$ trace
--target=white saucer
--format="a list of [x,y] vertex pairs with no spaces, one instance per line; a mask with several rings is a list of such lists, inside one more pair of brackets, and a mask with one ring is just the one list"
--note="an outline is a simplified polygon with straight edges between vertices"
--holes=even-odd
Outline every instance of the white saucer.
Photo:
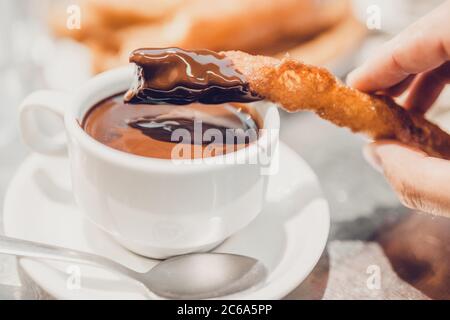
[[[328,205],[322,194],[317,178],[308,165],[294,152],[282,143],[280,149],[280,169],[278,174],[271,177],[269,185],[269,203],[259,217],[246,228],[228,239],[213,251],[236,253],[255,257],[264,263],[269,269],[269,276],[265,282],[257,287],[225,298],[236,299],[279,299],[285,296],[302,282],[314,267],[321,255],[326,243],[329,231],[329,214]],[[4,231],[7,236],[42,242],[95,253],[103,255],[138,271],[146,271],[155,265],[157,261],[138,256],[123,248],[102,231],[83,219],[77,207],[73,203],[70,185],[69,164],[67,158],[54,158],[37,155],[31,155],[21,166],[11,183],[5,199],[4,216]],[[76,266],[54,261],[41,261],[22,258],[20,264],[23,270],[44,290],[53,297],[63,299],[143,299],[148,298],[139,286],[127,279],[105,270],[88,266]]]

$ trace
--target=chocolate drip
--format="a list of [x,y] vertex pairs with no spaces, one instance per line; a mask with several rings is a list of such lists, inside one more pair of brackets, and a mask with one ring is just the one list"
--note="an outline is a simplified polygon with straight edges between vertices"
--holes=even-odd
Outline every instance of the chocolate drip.
[[261,100],[259,96],[252,93],[243,75],[234,68],[231,61],[224,56],[212,51],[206,50],[187,51],[177,48],[167,48],[165,49],[137,49],[131,54],[130,62],[137,64],[136,75],[133,86],[125,95],[125,101],[131,103],[160,104],[172,104],[183,105],[198,102],[206,104],[219,104],[227,102],[249,102]]

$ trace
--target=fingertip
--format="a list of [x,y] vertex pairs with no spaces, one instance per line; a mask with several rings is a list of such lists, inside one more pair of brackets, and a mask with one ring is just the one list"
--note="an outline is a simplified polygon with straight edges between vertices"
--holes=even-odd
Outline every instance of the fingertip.
[[355,78],[355,73],[357,69],[354,70],[347,75],[345,82],[348,86],[352,86],[352,87],[354,86]]
[[376,87],[375,86],[376,84],[374,80],[371,76],[369,70],[366,66],[367,65],[363,65],[349,73],[346,79],[346,83],[347,85],[356,89],[360,91],[369,93],[375,91]]
[[373,143],[366,145],[363,149],[363,155],[368,164],[370,164],[372,167],[374,169],[380,173],[383,171],[382,166],[381,160],[377,153],[376,152],[376,148],[375,143]]
[[361,67],[354,70],[347,75],[346,82],[347,85],[354,88],[359,89],[358,86],[360,81]]
[[401,143],[396,141],[388,140],[384,140],[375,142],[370,145],[370,151],[375,159],[377,159],[379,165],[383,168],[392,161],[397,163],[409,158],[422,158],[428,155],[421,150]]
[[448,195],[446,186],[450,176],[450,165],[448,161],[442,159],[430,157],[422,151],[394,141],[381,141],[371,145],[371,150],[378,158],[381,163],[383,173],[387,180],[399,197],[402,203],[409,208],[440,215],[450,212],[450,201]]
[[383,168],[386,161],[389,162],[392,155],[399,151],[398,147],[399,148],[409,148],[395,141],[387,140],[380,140],[374,142],[367,145],[363,148],[363,155],[366,161],[378,172],[383,173]]

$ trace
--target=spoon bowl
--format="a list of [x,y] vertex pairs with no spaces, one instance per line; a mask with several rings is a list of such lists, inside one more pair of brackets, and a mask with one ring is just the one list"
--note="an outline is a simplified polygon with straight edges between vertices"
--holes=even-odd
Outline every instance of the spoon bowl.
[[172,299],[201,299],[221,297],[249,289],[262,282],[267,275],[266,267],[260,262],[253,258],[240,255],[216,253],[200,253],[179,256],[169,259],[160,263],[145,275],[146,279],[145,282],[151,283],[152,291],[160,296]]

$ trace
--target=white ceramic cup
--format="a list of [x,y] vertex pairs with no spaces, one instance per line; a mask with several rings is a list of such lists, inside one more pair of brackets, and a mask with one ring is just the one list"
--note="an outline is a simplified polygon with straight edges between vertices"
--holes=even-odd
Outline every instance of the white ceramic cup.
[[[170,256],[212,249],[234,233],[249,224],[263,208],[268,177],[264,172],[271,164],[271,154],[263,161],[254,161],[262,150],[276,150],[278,144],[279,114],[275,105],[265,102],[257,102],[255,108],[264,122],[264,130],[257,142],[236,152],[216,157],[207,163],[177,163],[170,160],[143,157],[119,151],[102,144],[91,137],[81,128],[80,123],[89,109],[102,100],[127,90],[133,78],[133,67],[112,70],[96,76],[79,89],[69,93],[49,91],[40,91],[33,93],[25,99],[20,108],[20,124],[24,141],[36,152],[53,155],[64,155],[67,149],[70,160],[73,191],[76,203],[85,214],[86,218],[111,235],[125,247],[141,255],[156,258],[165,258]],[[37,124],[36,114],[44,111],[50,112],[64,119],[65,132],[60,135],[49,137]]]

